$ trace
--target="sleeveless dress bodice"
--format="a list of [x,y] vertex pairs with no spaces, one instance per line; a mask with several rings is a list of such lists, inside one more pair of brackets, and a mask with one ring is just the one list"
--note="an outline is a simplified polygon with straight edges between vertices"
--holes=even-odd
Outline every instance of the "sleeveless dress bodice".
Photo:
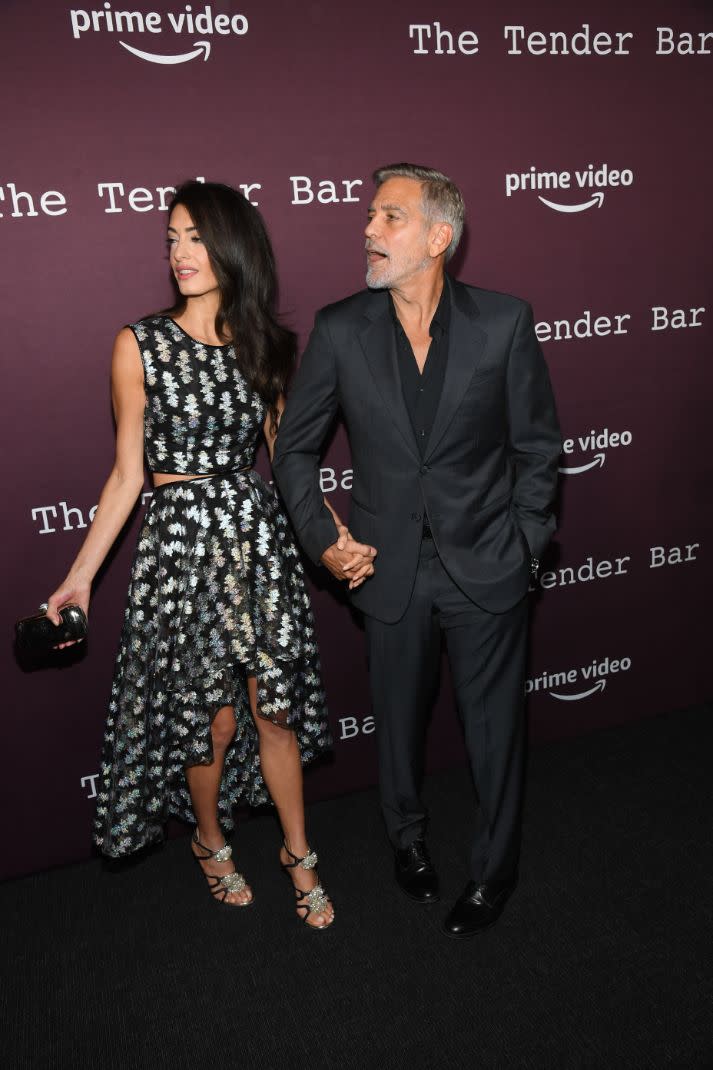
[[168,316],[158,315],[130,325],[139,346],[144,372],[146,403],[144,418],[145,453],[150,471],[173,474],[202,474],[226,472],[251,466],[268,410],[262,398],[251,390],[240,372],[232,346],[212,346],[193,339]]

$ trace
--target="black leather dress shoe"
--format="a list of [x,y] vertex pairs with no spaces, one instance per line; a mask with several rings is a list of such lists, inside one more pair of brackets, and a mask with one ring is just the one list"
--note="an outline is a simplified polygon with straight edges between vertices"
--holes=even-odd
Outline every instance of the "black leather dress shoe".
[[395,874],[398,885],[407,896],[414,900],[424,903],[433,903],[439,900],[438,878],[429,856],[424,840],[420,837],[403,849],[396,848],[395,853]]
[[516,883],[514,879],[506,882],[480,882],[470,881],[444,921],[444,930],[448,936],[459,938],[473,936],[496,922],[501,914],[507,900],[514,889]]

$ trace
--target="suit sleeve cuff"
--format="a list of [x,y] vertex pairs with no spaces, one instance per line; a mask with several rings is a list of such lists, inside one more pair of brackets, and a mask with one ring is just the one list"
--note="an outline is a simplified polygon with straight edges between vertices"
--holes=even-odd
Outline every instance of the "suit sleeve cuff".
[[338,540],[338,532],[331,514],[326,510],[327,516],[318,518],[311,527],[308,537],[306,532],[301,539],[302,544],[309,558],[317,565],[322,565],[321,559],[324,552]]

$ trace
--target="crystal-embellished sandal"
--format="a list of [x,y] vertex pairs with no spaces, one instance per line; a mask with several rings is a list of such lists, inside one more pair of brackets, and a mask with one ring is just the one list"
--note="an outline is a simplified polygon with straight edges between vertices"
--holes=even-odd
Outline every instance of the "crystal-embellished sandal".
[[308,921],[309,915],[324,913],[330,901],[322,886],[319,882],[309,891],[303,891],[295,886],[289,871],[298,867],[305,870],[316,870],[318,858],[316,853],[308,849],[308,853],[301,858],[292,853],[287,847],[283,839],[283,847],[292,861],[287,863],[280,863],[282,869],[294,887],[297,901],[296,911],[306,911],[299,916],[309,929],[319,932],[332,926],[334,919],[326,921],[324,925],[311,925]]
[[219,902],[230,906],[243,907],[253,905],[254,897],[244,902],[227,901],[227,896],[231,893],[239,893],[247,887],[247,883],[243,875],[235,871],[221,876],[206,873],[200,863],[212,859],[220,863],[229,861],[232,856],[232,848],[226,843],[218,851],[213,851],[199,841],[196,830],[192,837],[192,843],[206,853],[202,855],[197,854],[192,848],[192,853],[209,885],[212,896]]

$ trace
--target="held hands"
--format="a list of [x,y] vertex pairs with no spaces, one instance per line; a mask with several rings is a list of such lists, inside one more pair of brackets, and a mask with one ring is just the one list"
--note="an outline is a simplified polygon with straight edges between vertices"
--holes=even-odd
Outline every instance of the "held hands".
[[[68,577],[50,597],[47,601],[46,617],[55,625],[59,625],[61,621],[59,610],[69,604],[79,605],[87,616],[88,615],[91,592],[91,584]],[[63,649],[84,640],[77,639],[58,644],[54,649]]]
[[322,555],[321,559],[323,563],[339,581],[348,581],[348,589],[354,589],[359,586],[369,577],[374,574],[374,566],[373,561],[377,553],[375,548],[355,541],[345,525],[338,524],[337,529],[339,537],[337,542],[328,547]]

